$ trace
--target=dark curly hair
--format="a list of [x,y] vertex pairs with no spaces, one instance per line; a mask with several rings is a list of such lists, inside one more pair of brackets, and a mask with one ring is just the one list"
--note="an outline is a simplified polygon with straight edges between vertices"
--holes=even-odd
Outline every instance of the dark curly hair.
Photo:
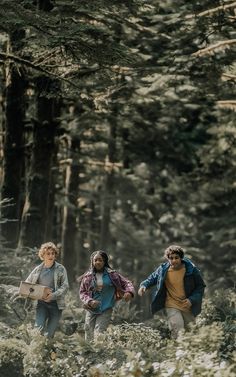
[[167,259],[168,258],[172,255],[175,254],[179,255],[179,256],[182,260],[184,257],[184,252],[182,248],[183,247],[181,247],[177,245],[171,245],[165,250],[164,255]]
[[98,251],[94,251],[91,255],[90,259],[91,263],[90,267],[94,270],[93,262],[93,258],[97,255],[100,255],[102,258],[104,262],[104,267],[111,268],[109,264],[109,259],[108,255],[105,251],[101,250],[96,250]]

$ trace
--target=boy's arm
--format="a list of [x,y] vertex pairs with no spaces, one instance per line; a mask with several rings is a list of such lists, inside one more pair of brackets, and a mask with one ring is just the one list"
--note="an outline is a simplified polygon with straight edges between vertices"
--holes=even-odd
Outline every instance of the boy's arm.
[[37,274],[38,267],[35,267],[28,276],[25,280],[27,282],[32,283],[36,283],[38,276],[38,272]]
[[52,299],[56,299],[60,296],[64,294],[68,291],[69,287],[68,279],[67,274],[67,272],[64,266],[60,268],[64,269],[61,277],[61,283],[59,288],[53,293],[52,294]]
[[31,283],[32,283],[32,282],[33,278],[32,280],[33,276],[33,272],[31,272],[25,280],[26,282]]
[[193,277],[194,275],[195,288],[192,293],[188,298],[189,299],[191,303],[201,302],[204,292],[204,290],[206,286],[198,269],[196,267],[194,270]]
[[160,266],[159,268],[149,275],[147,279],[146,279],[140,283],[140,288],[141,288],[145,287],[143,288],[147,289],[157,284],[157,282],[160,272]]

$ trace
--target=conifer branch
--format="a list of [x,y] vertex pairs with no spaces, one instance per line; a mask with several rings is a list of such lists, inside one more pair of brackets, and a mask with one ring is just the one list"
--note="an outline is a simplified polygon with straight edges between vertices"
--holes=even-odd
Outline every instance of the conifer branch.
[[212,55],[213,54],[217,52],[217,51],[221,51],[227,48],[229,48],[229,44],[230,45],[236,44],[236,39],[231,39],[233,40],[227,40],[219,42],[206,48],[201,49],[192,54],[192,56],[204,56],[208,54]]
[[227,5],[223,5],[206,11],[200,13],[196,16],[201,17],[211,15],[214,13],[219,12],[217,11],[224,10],[222,11],[232,8],[236,8],[236,2],[234,2],[232,3]]
[[227,80],[231,80],[236,81],[236,75],[228,74],[222,74],[222,79]]
[[49,71],[45,69],[39,65],[33,63],[28,60],[22,58],[18,56],[12,54],[1,52],[0,53],[0,58],[6,59],[5,60],[5,61],[9,59],[17,63],[19,63],[29,67],[48,76],[52,76],[58,79],[68,83],[68,84],[73,86],[77,88],[78,89],[80,89],[74,82],[61,76]]
[[236,111],[236,100],[219,100],[221,101],[217,101],[217,104],[219,108],[228,109],[235,111]]
[[190,15],[186,16],[186,19],[192,19],[196,17],[200,17],[209,16],[222,10],[224,11],[231,8],[236,8],[236,2],[234,2],[232,3],[227,5],[223,5],[215,8],[210,9],[206,11],[201,12],[196,15]]

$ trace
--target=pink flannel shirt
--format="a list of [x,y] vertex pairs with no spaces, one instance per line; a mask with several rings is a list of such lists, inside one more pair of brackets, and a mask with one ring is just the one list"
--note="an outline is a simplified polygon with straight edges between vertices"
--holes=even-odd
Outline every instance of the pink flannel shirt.
[[[131,293],[133,297],[134,296],[135,290],[133,285],[131,282],[116,271],[109,268],[107,268],[107,271],[112,282],[116,290],[115,295],[117,300],[121,299],[125,293]],[[83,302],[85,309],[89,303],[92,299],[94,287],[93,283],[94,277],[94,275],[92,271],[88,271],[82,278],[80,289],[79,293],[81,301]]]

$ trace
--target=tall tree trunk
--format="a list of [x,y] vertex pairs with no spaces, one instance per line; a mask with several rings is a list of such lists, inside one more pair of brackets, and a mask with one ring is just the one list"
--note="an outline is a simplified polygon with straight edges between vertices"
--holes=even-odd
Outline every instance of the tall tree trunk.
[[76,275],[77,260],[76,245],[77,222],[78,200],[79,175],[79,171],[80,139],[76,136],[72,136],[71,147],[70,145],[71,158],[68,165],[66,169],[66,185],[65,183],[66,191],[66,205],[64,206],[63,217],[62,241],[63,257],[63,263],[67,270],[70,283],[73,282]]
[[[22,209],[24,198],[22,194],[24,191],[24,132],[25,106],[25,100],[26,82],[24,74],[21,69],[12,62],[6,69],[5,112],[4,154],[3,179],[1,198],[10,200],[9,205],[4,206],[2,210],[2,217],[6,220],[1,227],[1,233],[8,246],[15,247],[18,241],[19,221]],[[21,49],[22,40],[25,34],[22,30],[11,32],[9,46],[13,53]]]
[[32,157],[31,168],[29,174],[27,195],[22,218],[21,233],[19,242],[19,246],[26,246],[31,247],[36,245],[38,246],[50,236],[47,231],[49,211],[51,205],[50,200],[52,196],[52,190],[54,190],[54,183],[52,180],[52,173],[53,163],[55,160],[56,149],[55,139],[58,123],[57,119],[55,119],[55,115],[58,115],[58,100],[49,94],[52,93],[55,95],[56,81],[43,76],[36,79],[37,101],[37,120],[34,126],[34,135]]
[[114,187],[114,170],[112,165],[115,161],[116,147],[116,119],[112,117],[110,124],[110,129],[108,145],[108,162],[106,170],[106,174],[104,187],[102,201],[102,215],[101,226],[100,241],[100,245],[102,249],[106,249],[109,244],[110,240],[110,231],[109,227],[110,221],[110,214],[113,201]]
[[99,236],[99,232],[97,228],[96,211],[95,201],[94,200],[90,200],[89,203],[89,224],[88,241],[90,250],[95,250],[97,242]]
[[87,228],[87,222],[85,214],[82,209],[81,207],[80,209],[78,218],[79,230],[78,228],[77,241],[77,274],[80,275],[84,273],[87,270],[89,266],[90,255],[88,255],[87,248],[85,244],[87,240],[87,233],[88,235]]

